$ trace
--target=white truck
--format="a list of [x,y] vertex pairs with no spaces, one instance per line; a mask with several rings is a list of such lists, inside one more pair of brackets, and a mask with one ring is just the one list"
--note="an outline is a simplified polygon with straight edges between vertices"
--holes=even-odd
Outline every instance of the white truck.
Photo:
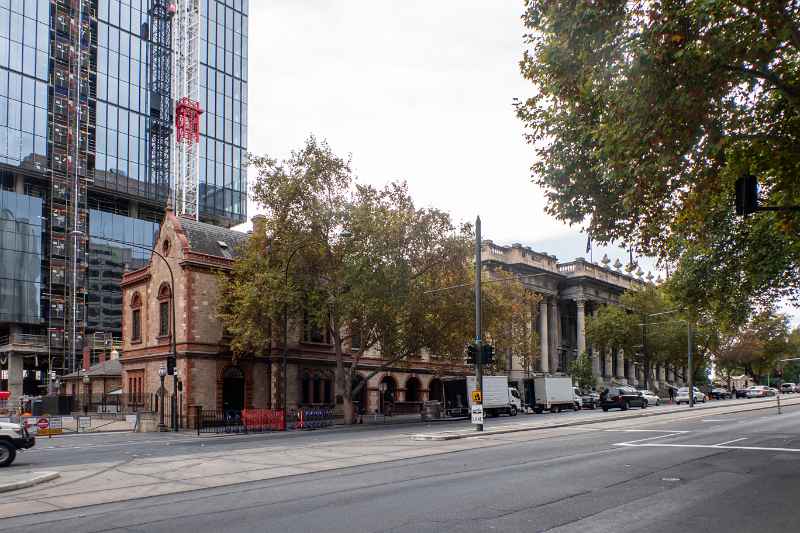
[[546,410],[553,412],[559,412],[567,409],[580,410],[580,399],[576,398],[571,378],[567,376],[536,376],[534,379],[534,403],[533,408],[534,412],[538,414]]
[[[484,376],[482,390],[482,403],[484,412],[484,416],[498,416],[504,413],[514,417],[518,412],[522,411],[522,401],[518,391],[514,387],[509,387],[507,376]],[[469,398],[471,408],[473,404],[472,392],[476,390],[476,381],[474,376],[467,376],[467,395]]]

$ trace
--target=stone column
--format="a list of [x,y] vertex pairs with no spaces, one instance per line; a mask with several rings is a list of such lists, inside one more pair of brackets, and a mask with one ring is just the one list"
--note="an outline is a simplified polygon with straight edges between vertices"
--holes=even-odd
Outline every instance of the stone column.
[[671,365],[668,368],[667,379],[670,384],[674,384],[675,380],[675,374],[674,367],[675,366]]
[[577,310],[577,347],[579,356],[586,352],[585,322],[585,300],[581,299],[576,300]]
[[662,365],[659,365],[659,374],[658,378],[661,383],[662,381],[662,383],[666,381],[666,367],[664,364],[660,364]]
[[625,379],[625,369],[624,350],[620,348],[617,351],[615,355],[617,358],[617,378]]
[[8,389],[10,393],[10,398],[8,404],[9,410],[14,411],[18,410],[19,406],[19,400],[23,393],[23,382],[24,362],[22,354],[12,352],[8,352]]
[[558,301],[556,296],[549,298],[548,306],[550,313],[548,324],[550,332],[548,336],[549,346],[549,367],[552,371],[558,369],[558,352],[557,348],[561,343],[560,335]]
[[539,304],[539,323],[540,345],[540,367],[541,371],[546,373],[549,372],[549,351],[548,328],[548,322],[547,318],[548,310],[547,300],[543,297]]
[[[591,356],[592,371],[595,376],[600,376],[600,361],[597,346],[591,344],[590,348]],[[596,308],[592,312],[592,316],[595,317],[597,313]]]
[[606,347],[603,351],[603,356],[605,360],[605,364],[606,368],[605,377],[610,378],[615,378],[613,367],[613,356],[614,358],[613,349]]

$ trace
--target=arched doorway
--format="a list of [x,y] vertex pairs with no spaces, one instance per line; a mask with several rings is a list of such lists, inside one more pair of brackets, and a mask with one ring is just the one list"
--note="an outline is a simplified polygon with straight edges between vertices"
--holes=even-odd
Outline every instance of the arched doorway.
[[442,401],[443,397],[442,398],[443,388],[442,384],[441,379],[435,378],[430,381],[429,387],[429,400],[434,401]]
[[411,377],[407,378],[406,384],[406,388],[405,401],[410,402],[416,402],[421,401],[420,393],[421,389],[421,384],[420,380],[416,377]]
[[228,367],[223,374],[222,400],[224,413],[239,412],[244,408],[245,393],[244,392],[244,373],[237,367]]
[[390,376],[385,376],[381,381],[379,386],[380,396],[380,408],[382,413],[385,414],[390,413],[392,407],[397,400],[397,384],[394,378]]

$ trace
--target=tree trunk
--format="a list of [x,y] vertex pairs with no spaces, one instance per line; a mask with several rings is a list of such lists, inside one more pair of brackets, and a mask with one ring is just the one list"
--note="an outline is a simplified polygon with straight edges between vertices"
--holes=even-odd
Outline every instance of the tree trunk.
[[336,361],[336,390],[337,400],[341,397],[345,425],[352,425],[355,421],[355,415],[352,397],[352,382],[351,371],[345,371],[342,346],[342,341],[338,327],[331,327],[331,336],[334,342],[335,355]]

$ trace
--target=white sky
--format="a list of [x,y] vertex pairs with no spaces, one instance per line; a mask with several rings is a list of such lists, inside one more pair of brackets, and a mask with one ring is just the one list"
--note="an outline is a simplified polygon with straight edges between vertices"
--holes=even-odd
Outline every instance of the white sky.
[[[523,51],[522,0],[251,0],[249,26],[249,151],[281,158],[301,145],[310,133],[327,140],[337,154],[351,153],[358,180],[380,186],[395,179],[405,179],[418,205],[446,209],[458,220],[472,220],[480,213],[484,238],[503,244],[519,242],[566,260],[585,255],[586,238],[577,227],[570,228],[545,214],[543,192],[531,182],[529,169],[534,153],[522,137],[522,125],[513,113],[512,99],[528,97],[533,87],[520,76],[518,63]],[[606,252],[627,264],[627,254],[619,249],[594,249],[595,262]],[[253,203],[247,208],[250,217],[258,211]]]

